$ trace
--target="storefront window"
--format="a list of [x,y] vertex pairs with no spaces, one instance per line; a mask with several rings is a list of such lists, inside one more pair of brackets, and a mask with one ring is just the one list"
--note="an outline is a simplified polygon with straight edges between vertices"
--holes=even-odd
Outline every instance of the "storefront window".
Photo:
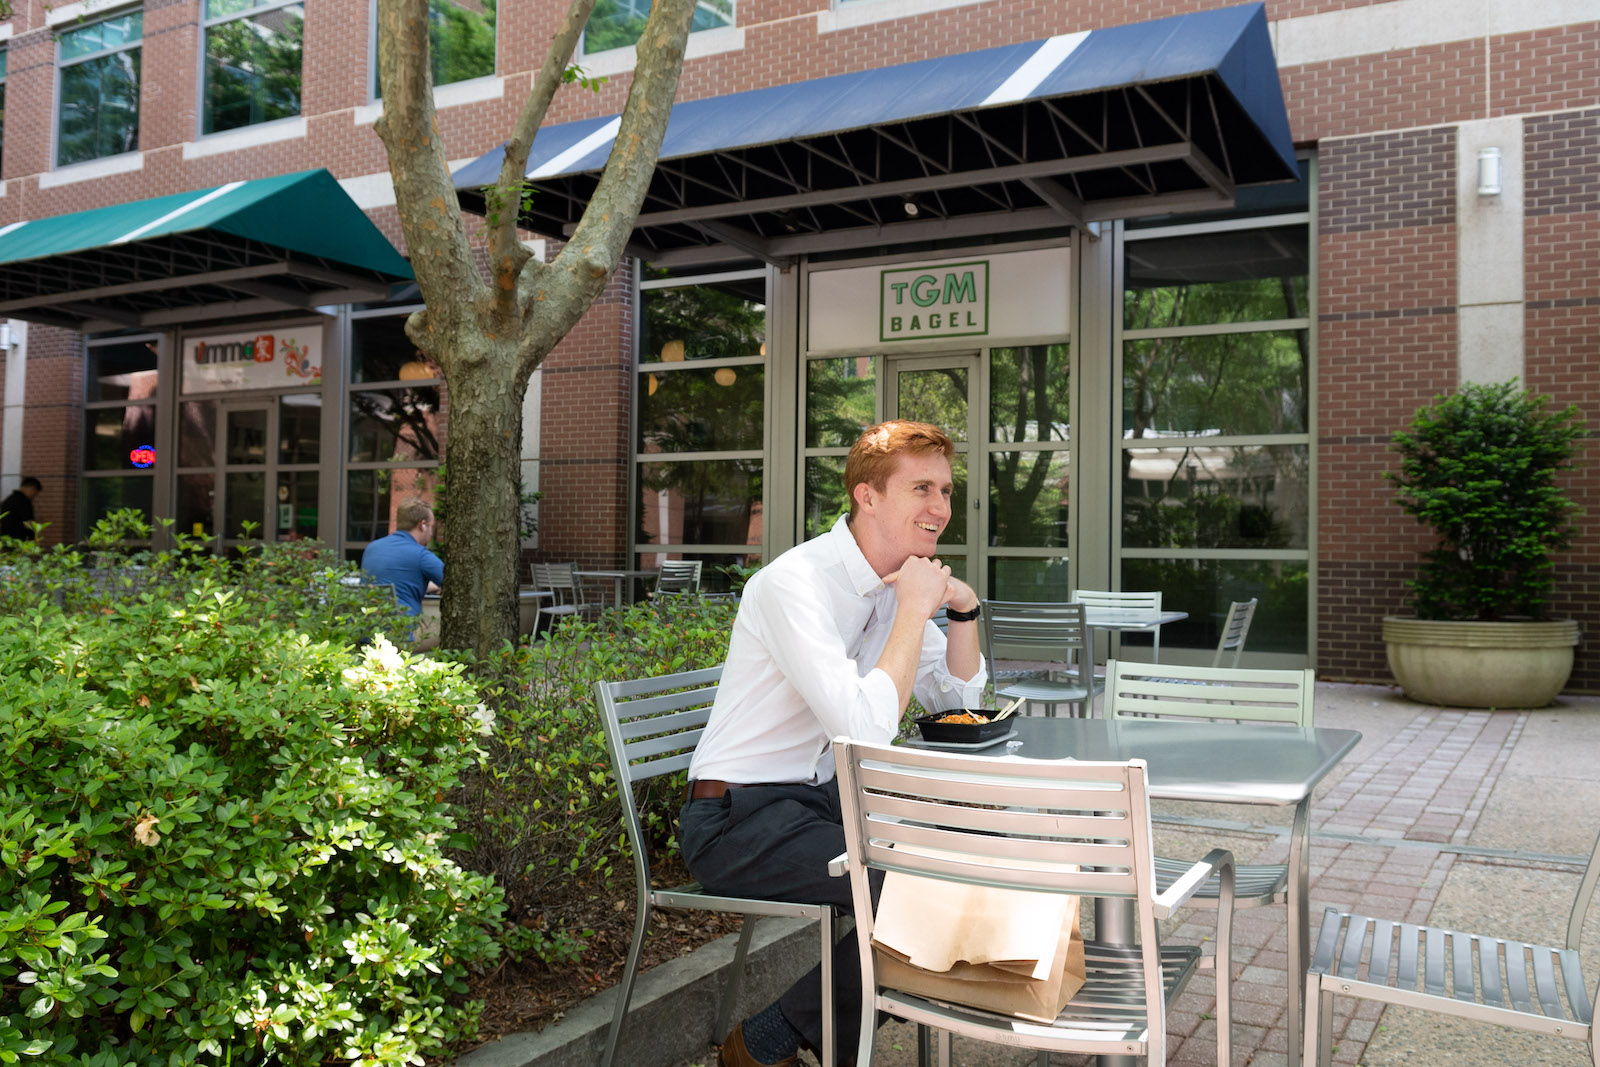
[[[583,53],[590,54],[635,45],[641,36],[651,8],[650,0],[597,0],[585,29],[583,40]],[[734,16],[732,0],[698,0],[690,32],[733,26]]]
[[3,161],[3,153],[5,118],[5,98],[7,67],[7,50],[0,45],[0,161]]
[[303,3],[262,3],[257,0],[205,0],[202,132],[209,134],[299,115],[301,111],[301,79],[304,14]]
[[1125,236],[1119,470],[1120,589],[1161,589],[1164,607],[1188,612],[1188,619],[1162,630],[1162,648],[1213,649],[1230,602],[1260,598],[1249,651],[1308,654],[1311,450],[1311,242],[1306,201],[1300,203],[1279,205],[1280,214],[1249,214],[1126,231]]
[[[436,367],[427,361],[405,334],[404,323],[414,307],[359,311],[352,319],[348,346],[352,384],[347,394],[347,433],[345,445],[346,555],[358,560],[366,543],[390,534],[398,505],[414,496],[433,502],[448,404],[447,391]],[[289,501],[282,500],[285,487],[280,485],[280,507],[316,490],[288,485]],[[308,426],[321,418],[320,410],[298,412],[294,417]]]
[[137,150],[139,143],[139,98],[142,26],[142,10],[120,13],[62,32],[59,39],[59,95],[56,160],[58,167]]
[[[429,34],[433,84],[438,86],[494,75],[496,68],[496,38],[497,0],[429,0]],[[372,62],[373,98],[381,98],[375,51]]]
[[161,467],[155,447],[159,409],[157,404],[158,354],[155,337],[91,340],[85,353],[85,401],[82,463],[84,486],[81,532],[85,532],[110,510],[131,506],[150,518],[155,474]]
[[763,534],[763,508],[766,366],[766,272],[757,270],[699,279],[693,284],[679,286],[663,279],[644,282],[640,294],[641,318],[637,400],[636,480],[639,494],[634,546],[641,568],[657,566],[662,559],[699,559],[708,564],[702,575],[702,589],[726,589],[728,576],[719,568],[759,560]]

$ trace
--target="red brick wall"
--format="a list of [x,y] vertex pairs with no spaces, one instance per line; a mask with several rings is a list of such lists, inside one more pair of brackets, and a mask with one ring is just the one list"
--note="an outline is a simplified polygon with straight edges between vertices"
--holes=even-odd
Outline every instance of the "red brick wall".
[[1318,381],[1318,589],[1316,665],[1322,678],[1371,681],[1388,677],[1381,637],[1381,615],[1401,611],[1406,598],[1405,580],[1412,576],[1423,532],[1401,514],[1382,475],[1394,465],[1386,447],[1391,434],[1434,395],[1454,388],[1457,378],[1454,164],[1456,141],[1453,129],[1435,129],[1330,141],[1320,148],[1318,260],[1319,283]]
[[74,332],[32,324],[28,330],[27,359],[27,408],[23,414],[24,424],[20,473],[39,478],[44,488],[35,501],[35,520],[50,524],[39,540],[44,544],[69,543],[77,541],[82,440],[83,436],[84,352],[82,337]]
[[[1525,258],[1525,380],[1532,391],[1550,396],[1557,405],[1576,404],[1586,417],[1593,435],[1600,432],[1600,108],[1528,118],[1523,125],[1527,176]],[[1565,485],[1582,510],[1576,544],[1557,558],[1554,613],[1579,619],[1587,636],[1578,653],[1571,690],[1600,691],[1600,655],[1594,642],[1600,638],[1600,467],[1600,449],[1591,441],[1578,465],[1565,479]]]

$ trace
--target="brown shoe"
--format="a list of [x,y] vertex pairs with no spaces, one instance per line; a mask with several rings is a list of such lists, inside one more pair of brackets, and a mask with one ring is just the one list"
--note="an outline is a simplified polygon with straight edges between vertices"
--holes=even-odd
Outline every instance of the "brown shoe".
[[718,1060],[720,1067],[798,1067],[798,1057],[794,1055],[789,1056],[772,1065],[757,1059],[747,1049],[742,1034],[742,1022],[733,1029],[720,1049]]

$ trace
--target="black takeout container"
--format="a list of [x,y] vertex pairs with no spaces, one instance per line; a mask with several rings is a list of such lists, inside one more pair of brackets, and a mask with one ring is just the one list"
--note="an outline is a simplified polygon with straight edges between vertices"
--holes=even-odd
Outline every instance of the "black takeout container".
[[957,714],[963,711],[986,716],[991,719],[999,713],[998,709],[953,709],[920,716],[914,720],[920,731],[922,740],[941,743],[976,743],[1000,737],[1010,731],[1012,725],[1009,719],[984,723],[943,723],[936,721],[946,715]]

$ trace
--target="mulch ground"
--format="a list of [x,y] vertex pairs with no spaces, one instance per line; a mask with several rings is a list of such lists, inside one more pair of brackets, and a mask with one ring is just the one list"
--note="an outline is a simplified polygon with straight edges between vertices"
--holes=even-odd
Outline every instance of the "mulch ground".
[[[594,931],[583,959],[569,964],[547,965],[531,957],[520,963],[503,960],[494,971],[473,978],[471,997],[485,1001],[478,1040],[457,1050],[462,1052],[500,1036],[543,1029],[581,1001],[619,983],[632,939],[635,893],[630,874],[624,873],[608,893],[581,885],[568,887],[566,899],[542,899],[538,910],[516,907],[516,893],[512,891],[513,913],[528,922],[542,922],[556,928]],[[699,911],[654,911],[641,970],[681,956],[740,927],[740,917]],[[652,879],[661,886],[682,884],[692,880],[674,859],[652,862]]]

